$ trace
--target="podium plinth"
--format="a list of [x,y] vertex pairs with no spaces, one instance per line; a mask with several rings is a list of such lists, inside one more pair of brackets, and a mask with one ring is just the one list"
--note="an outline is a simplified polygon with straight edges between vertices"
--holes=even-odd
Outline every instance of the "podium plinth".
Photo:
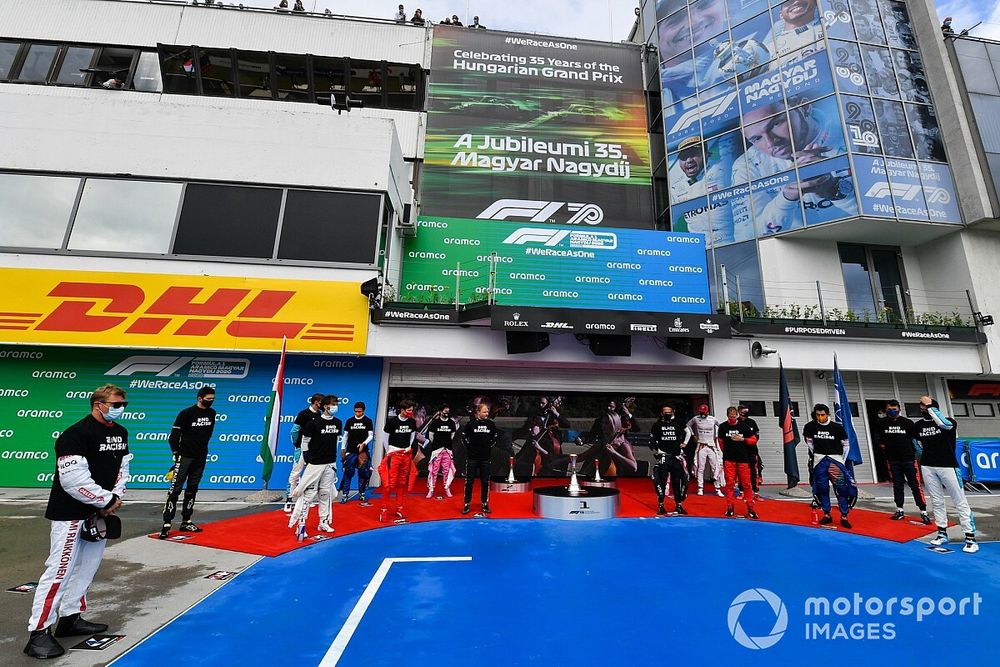
[[578,495],[570,494],[568,487],[554,486],[535,489],[533,493],[533,511],[538,517],[565,520],[585,521],[611,519],[617,515],[619,504],[619,490],[612,488],[590,486],[584,487]]

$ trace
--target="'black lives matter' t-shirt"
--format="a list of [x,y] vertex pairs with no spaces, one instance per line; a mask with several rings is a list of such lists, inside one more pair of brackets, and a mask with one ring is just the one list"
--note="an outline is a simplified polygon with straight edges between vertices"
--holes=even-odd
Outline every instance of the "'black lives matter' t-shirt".
[[307,424],[302,430],[303,441],[308,437],[307,447],[303,453],[306,463],[317,465],[329,464],[336,462],[339,451],[339,441],[343,431],[343,426],[341,420],[335,417],[329,419],[319,416]]
[[650,431],[652,448],[665,452],[668,455],[680,455],[686,435],[684,424],[675,418],[672,420],[666,420],[660,419],[654,423]]
[[886,458],[891,461],[915,461],[915,448],[913,442],[915,429],[913,420],[903,417],[898,417],[894,419],[885,419],[880,425],[880,430],[877,436],[878,443],[883,446]]
[[172,450],[184,457],[188,457],[203,460],[207,458],[209,441],[213,433],[216,420],[216,411],[212,408],[202,408],[194,405],[179,412],[172,427],[169,440]]
[[411,447],[412,436],[416,430],[416,421],[412,418],[406,419],[402,419],[398,416],[393,416],[388,419],[384,427],[384,432],[388,434],[388,445],[397,448],[402,449]]
[[[107,425],[88,415],[62,432],[55,444],[57,467],[59,456],[82,456],[87,461],[92,479],[102,488],[109,491],[113,490],[121,467],[122,460],[128,453],[128,431],[118,423]],[[47,519],[59,521],[81,520],[89,517],[101,508],[78,501],[69,495],[61,485],[57,469],[55,474],[45,515]]]
[[374,432],[374,426],[372,420],[366,416],[362,416],[361,418],[353,417],[348,418],[344,424],[347,439],[345,451],[350,454],[358,454],[360,451],[360,445],[368,438],[369,434]]

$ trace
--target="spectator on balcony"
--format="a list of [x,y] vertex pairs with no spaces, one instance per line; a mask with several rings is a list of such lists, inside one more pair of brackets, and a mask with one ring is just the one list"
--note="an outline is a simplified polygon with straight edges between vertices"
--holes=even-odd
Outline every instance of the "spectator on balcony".
[[480,20],[478,16],[474,16],[473,22],[471,23],[469,27],[475,29],[486,29],[486,27],[479,22]]
[[275,10],[279,12],[285,12],[289,11],[288,0],[280,0],[279,4],[274,7]]
[[415,10],[414,14],[410,20],[413,25],[422,26],[426,26],[426,21],[422,15],[422,10],[418,8]]
[[450,19],[446,17],[446,18],[441,21],[440,24],[441,25],[450,25],[452,24]]
[[305,9],[302,0],[295,0],[295,3],[293,9],[294,12],[299,12],[304,13]]
[[396,13],[393,18],[394,21],[398,23],[406,23],[406,15],[404,5],[400,4]]
[[451,25],[460,26],[464,26],[464,25],[460,20],[456,13],[451,18]]
[[125,87],[124,81],[116,76],[104,81],[101,85],[102,87],[109,90],[123,90]]

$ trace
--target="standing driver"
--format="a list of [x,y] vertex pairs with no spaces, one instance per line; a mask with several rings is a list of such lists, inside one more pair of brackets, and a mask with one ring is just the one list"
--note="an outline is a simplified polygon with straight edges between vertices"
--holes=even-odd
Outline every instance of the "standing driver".
[[87,609],[86,594],[103,557],[106,540],[89,541],[83,538],[84,522],[96,515],[112,516],[120,509],[129,475],[128,432],[117,421],[122,418],[127,405],[125,391],[116,385],[106,384],[96,389],[90,396],[90,414],[63,431],[55,442],[56,469],[45,515],[51,521],[49,557],[35,593],[28,625],[30,638],[23,652],[29,656],[40,659],[57,657],[66,652],[49,631],[58,616],[55,637],[90,635],[106,632],[107,624],[89,622],[79,615]]
[[174,518],[181,489],[185,489],[180,530],[184,532],[202,532],[201,528],[192,522],[193,509],[200,482],[203,475],[208,454],[208,443],[213,433],[216,420],[216,411],[211,407],[215,398],[215,388],[205,385],[198,390],[196,404],[183,410],[177,415],[169,437],[169,442],[174,458],[171,483],[163,511],[163,524],[158,538],[167,539]]

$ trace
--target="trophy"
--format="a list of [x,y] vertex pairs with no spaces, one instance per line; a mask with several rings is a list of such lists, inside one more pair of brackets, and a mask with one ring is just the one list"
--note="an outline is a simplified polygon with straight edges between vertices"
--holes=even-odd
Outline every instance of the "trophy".
[[570,496],[577,496],[583,493],[578,480],[577,473],[577,454],[570,454],[570,465],[571,477],[568,492]]
[[514,474],[514,456],[509,457],[509,470],[507,478],[507,484],[515,484],[516,482]]
[[600,464],[599,461],[595,460],[595,467],[594,482],[598,484],[602,483],[603,480],[600,474],[599,467]]

